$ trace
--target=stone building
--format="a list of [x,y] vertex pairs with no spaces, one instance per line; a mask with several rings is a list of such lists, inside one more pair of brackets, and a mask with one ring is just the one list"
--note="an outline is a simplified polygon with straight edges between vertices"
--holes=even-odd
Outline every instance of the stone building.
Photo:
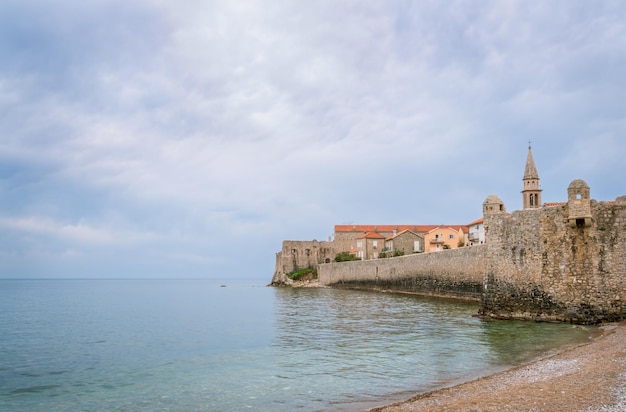
[[402,255],[406,255],[414,253],[419,253],[424,251],[423,247],[424,245],[424,235],[416,233],[410,230],[406,229],[389,237],[385,241],[385,247],[383,251],[387,256]]
[[592,216],[591,211],[590,189],[586,182],[580,179],[573,180],[568,188],[568,205],[569,213],[568,220],[571,227],[581,226],[588,227],[591,225],[591,220]]
[[523,209],[529,209],[540,208],[542,204],[541,201],[541,191],[539,183],[539,178],[533,157],[530,144],[528,150],[527,158],[523,180],[523,188],[522,192],[523,202]]

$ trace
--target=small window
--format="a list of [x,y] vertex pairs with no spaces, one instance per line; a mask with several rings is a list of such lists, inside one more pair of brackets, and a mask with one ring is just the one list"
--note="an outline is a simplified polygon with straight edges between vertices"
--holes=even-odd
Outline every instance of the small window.
[[296,249],[294,248],[292,248],[291,251],[292,254],[296,254]]
[[377,239],[376,241],[375,239],[373,242],[373,248],[376,249],[377,249],[378,243]]
[[583,199],[582,198],[582,194],[581,193],[577,193],[576,195],[576,199],[579,200]]
[[454,235],[452,234],[450,234],[449,237],[449,239],[454,239]]
[[305,249],[305,252],[306,256],[310,256],[310,249]]
[[357,248],[362,248],[362,241],[357,241]]

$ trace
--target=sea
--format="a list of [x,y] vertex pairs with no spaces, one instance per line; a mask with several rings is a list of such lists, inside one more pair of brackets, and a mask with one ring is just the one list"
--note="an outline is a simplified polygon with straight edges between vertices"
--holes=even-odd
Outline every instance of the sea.
[[548,354],[565,347],[587,342],[598,330],[561,324],[487,320],[476,317],[477,303],[400,294],[318,288],[268,288],[262,279],[171,280],[0,280],[0,411],[360,411],[406,399],[410,396],[483,376]]

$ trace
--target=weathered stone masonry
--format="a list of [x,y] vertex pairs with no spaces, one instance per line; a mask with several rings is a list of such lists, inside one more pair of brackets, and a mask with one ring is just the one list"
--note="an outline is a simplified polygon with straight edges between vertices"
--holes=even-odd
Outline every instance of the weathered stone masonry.
[[[496,195],[487,196],[483,204],[485,245],[393,258],[317,265],[320,284],[341,287],[381,289],[476,299],[481,301],[480,314],[492,317],[560,321],[588,324],[626,319],[626,196],[618,197],[614,202],[598,202],[591,199],[589,186],[581,179],[573,180],[567,189],[568,203],[541,204],[541,191],[536,166],[529,146],[523,181],[523,210],[508,214],[502,200]],[[328,262],[335,253],[331,242],[297,243],[285,242],[277,260],[273,283],[278,283],[288,271],[305,264],[312,268],[315,262]],[[306,257],[301,257],[296,246],[305,248]],[[316,260],[309,255],[313,249],[317,250]]]
[[613,202],[598,202],[587,198],[571,197],[568,203],[518,211],[508,214],[497,196],[488,196],[483,206],[487,241],[485,245],[386,259],[325,264],[318,266],[320,284],[341,287],[410,292],[438,296],[460,297],[480,300],[480,315],[499,318],[556,321],[588,324],[626,319],[626,197],[621,197]]
[[482,294],[484,274],[486,270],[486,249],[485,245],[447,250],[435,253],[429,253],[417,254],[393,258],[323,264],[318,266],[318,276],[321,285],[332,285],[336,287],[361,288],[381,290],[390,290],[425,294],[435,296],[460,297],[479,300]]
[[517,211],[509,215],[493,215],[485,217],[485,224],[488,235],[487,256],[488,265],[485,278],[480,313],[493,317],[564,321],[578,323],[593,323],[623,319],[626,315],[626,203],[620,198],[615,202],[598,202],[591,200],[584,217],[580,218],[580,206],[570,198],[566,204],[538,209]]

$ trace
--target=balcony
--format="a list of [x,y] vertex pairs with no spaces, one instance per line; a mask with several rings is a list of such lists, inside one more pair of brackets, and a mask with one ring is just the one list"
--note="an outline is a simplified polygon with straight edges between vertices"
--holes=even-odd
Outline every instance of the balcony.
[[479,234],[477,233],[470,233],[468,238],[470,242],[474,242],[479,241]]
[[444,244],[445,240],[443,237],[437,237],[429,239],[429,243],[432,244]]

